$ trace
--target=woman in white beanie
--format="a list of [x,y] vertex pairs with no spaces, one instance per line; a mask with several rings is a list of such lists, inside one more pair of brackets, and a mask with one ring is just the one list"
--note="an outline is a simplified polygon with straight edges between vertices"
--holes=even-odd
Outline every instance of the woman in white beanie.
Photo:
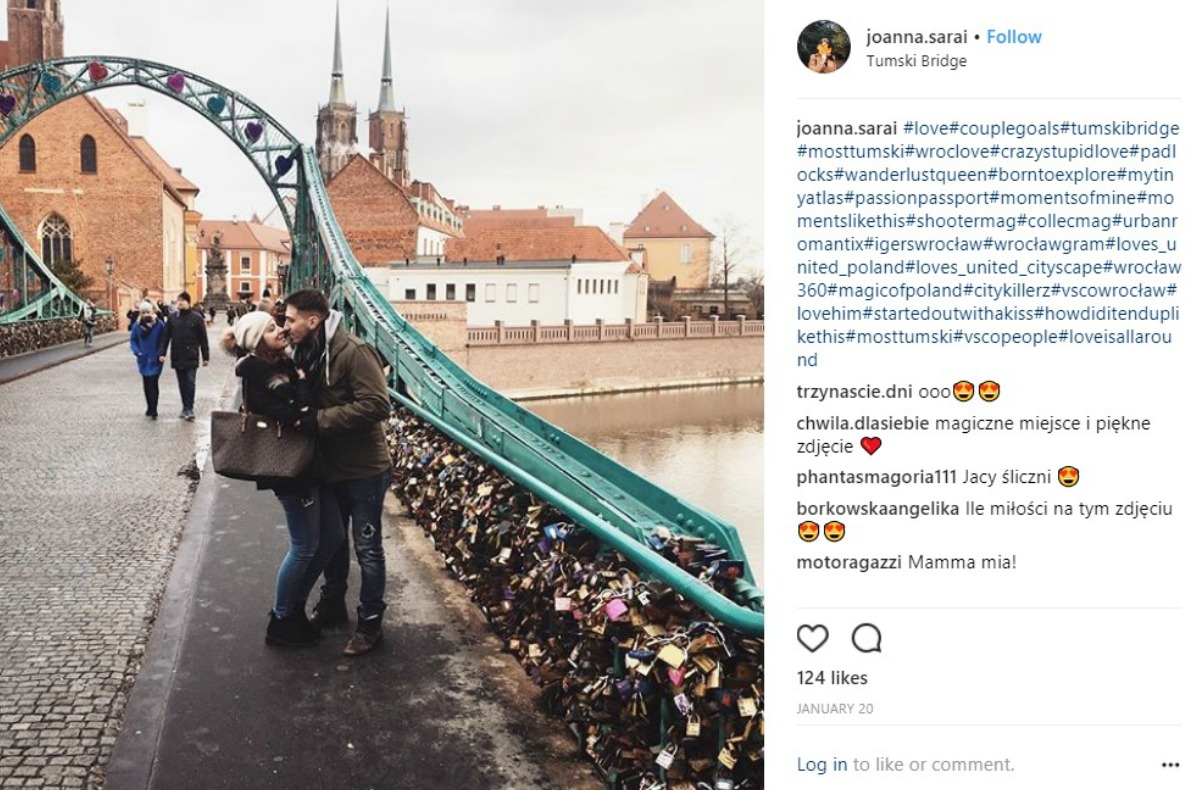
[[[298,477],[269,479],[256,482],[258,490],[272,489],[284,509],[289,535],[289,547],[278,571],[276,594],[266,634],[267,644],[293,647],[313,645],[320,634],[307,618],[306,601],[315,583],[346,534],[334,498],[321,496],[315,465]],[[317,431],[313,402],[303,374],[297,369],[287,353],[289,341],[270,313],[260,311],[246,314],[224,333],[221,345],[228,353],[244,355],[235,365],[236,374],[242,378],[244,399],[249,410],[306,431]]]
[[159,358],[158,347],[165,330],[164,323],[158,319],[153,305],[146,300],[139,307],[137,320],[131,324],[129,338],[131,350],[136,358],[138,371],[142,377],[143,388],[146,404],[145,416],[155,421],[158,417],[159,379],[163,370],[163,364]]

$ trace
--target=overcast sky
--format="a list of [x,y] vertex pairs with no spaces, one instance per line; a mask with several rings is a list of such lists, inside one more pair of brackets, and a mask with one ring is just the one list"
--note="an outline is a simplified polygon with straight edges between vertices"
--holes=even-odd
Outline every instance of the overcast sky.
[[[730,216],[743,223],[759,264],[762,236],[762,0],[342,0],[345,83],[349,100],[358,105],[360,143],[367,145],[367,115],[378,102],[385,8],[391,5],[395,96],[407,110],[412,177],[433,182],[443,195],[474,207],[558,205],[583,208],[587,225],[631,221],[647,197],[662,188],[712,233],[719,219]],[[63,0],[66,54],[139,56],[190,70],[237,91],[264,108],[304,142],[314,144],[316,109],[328,99],[333,48],[335,0]],[[202,189],[197,206],[210,219],[266,213],[272,199],[253,169],[226,138],[196,114],[169,99],[141,89],[111,89],[94,94],[111,107],[143,98],[150,107],[149,140]]]

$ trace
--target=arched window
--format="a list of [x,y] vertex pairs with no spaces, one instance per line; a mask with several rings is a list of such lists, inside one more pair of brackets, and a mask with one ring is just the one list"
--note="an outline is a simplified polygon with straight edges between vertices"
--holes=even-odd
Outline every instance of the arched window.
[[50,215],[42,222],[39,233],[42,243],[42,260],[47,265],[54,265],[60,262],[73,260],[72,239],[72,231],[65,219],[56,213]]
[[36,144],[34,139],[30,134],[25,134],[20,138],[19,145],[19,168],[21,172],[36,172]]
[[97,173],[97,161],[96,144],[94,138],[89,135],[83,135],[80,145],[81,171],[84,173]]

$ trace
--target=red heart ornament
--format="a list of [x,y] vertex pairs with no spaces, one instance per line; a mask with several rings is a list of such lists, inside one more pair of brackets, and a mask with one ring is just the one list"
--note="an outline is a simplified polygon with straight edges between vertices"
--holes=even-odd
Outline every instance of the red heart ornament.
[[89,64],[89,73],[90,79],[94,82],[98,82],[103,80],[109,75],[109,71],[104,64],[97,61],[94,61]]
[[860,443],[862,448],[870,455],[874,454],[882,445],[882,440],[878,437],[863,437]]
[[168,87],[176,93],[180,93],[185,88],[185,76],[180,73],[175,73],[167,78],[166,83]]

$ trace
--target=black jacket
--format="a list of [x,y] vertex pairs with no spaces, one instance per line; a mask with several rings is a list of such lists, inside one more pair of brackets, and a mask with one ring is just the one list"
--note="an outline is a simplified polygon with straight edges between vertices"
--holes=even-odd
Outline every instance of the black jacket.
[[206,326],[202,316],[190,309],[184,311],[180,311],[166,322],[166,329],[159,348],[159,356],[165,356],[168,347],[171,351],[170,357],[172,368],[177,369],[198,368],[200,361],[207,362],[210,357]]
[[[293,426],[303,417],[303,409],[311,406],[311,395],[305,381],[298,377],[296,368],[291,360],[287,359],[276,365],[267,362],[254,354],[249,354],[236,362],[235,373],[242,378],[243,399],[249,411],[278,421],[287,426]],[[297,478],[273,478],[257,481],[257,489],[271,489],[281,493],[300,492],[317,484],[316,464],[312,464],[306,473]]]

